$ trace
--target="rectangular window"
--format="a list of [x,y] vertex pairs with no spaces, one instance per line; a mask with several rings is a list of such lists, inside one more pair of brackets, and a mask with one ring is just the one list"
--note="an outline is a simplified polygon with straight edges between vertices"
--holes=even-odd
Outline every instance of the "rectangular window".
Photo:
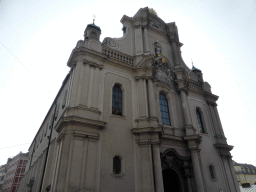
[[113,159],[113,173],[115,174],[119,174],[121,171],[121,160],[119,156],[115,156]]

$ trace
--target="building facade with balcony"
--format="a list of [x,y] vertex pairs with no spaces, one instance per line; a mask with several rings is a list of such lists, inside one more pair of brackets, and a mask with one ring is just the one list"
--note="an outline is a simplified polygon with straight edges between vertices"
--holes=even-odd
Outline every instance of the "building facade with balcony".
[[16,192],[19,185],[19,183],[22,177],[24,176],[26,167],[28,160],[28,153],[24,153],[20,152],[19,154],[12,158],[8,158],[8,160],[6,166],[6,174],[4,178],[2,188],[2,192]]
[[94,191],[128,191],[161,192],[165,191],[186,192],[222,191],[229,192],[239,192],[239,187],[230,152],[234,146],[228,146],[218,114],[216,101],[218,97],[211,92],[211,86],[203,80],[202,71],[196,68],[189,69],[182,59],[181,50],[182,44],[179,39],[176,23],[166,23],[151,10],[146,7],[139,10],[133,17],[123,16],[121,20],[124,34],[122,38],[112,38],[108,37],[100,42],[101,28],[94,23],[87,25],[84,34],[84,40],[79,40],[71,54],[67,64],[70,70],[34,139],[29,149],[29,160],[25,176],[21,181],[19,191],[77,191],[81,192]]

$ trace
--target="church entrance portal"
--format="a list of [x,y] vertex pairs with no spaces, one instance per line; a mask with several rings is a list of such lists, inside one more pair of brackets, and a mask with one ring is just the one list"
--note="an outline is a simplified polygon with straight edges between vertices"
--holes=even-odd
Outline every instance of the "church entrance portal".
[[168,149],[163,153],[161,153],[161,161],[163,180],[164,188],[164,192],[186,192],[191,191],[191,183],[190,178],[191,172],[190,157],[188,157],[180,156],[175,149]]
[[178,175],[174,170],[170,169],[165,169],[165,171],[164,169],[162,173],[163,175],[164,191],[165,192],[182,192],[181,185],[181,183]]

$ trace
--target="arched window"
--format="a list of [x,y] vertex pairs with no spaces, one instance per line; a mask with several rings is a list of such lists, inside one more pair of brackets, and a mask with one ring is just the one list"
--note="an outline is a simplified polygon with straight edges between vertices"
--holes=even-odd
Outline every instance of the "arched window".
[[214,169],[213,165],[210,165],[209,168],[210,175],[211,179],[215,179],[214,170]]
[[205,133],[204,127],[202,119],[202,115],[199,109],[197,107],[196,111],[197,119],[199,127],[200,133]]
[[163,93],[160,93],[159,96],[159,100],[160,108],[161,118],[162,124],[167,125],[171,126],[169,125],[171,125],[169,111],[168,103],[166,97]]
[[120,174],[121,172],[121,158],[119,156],[115,156],[113,159],[113,173],[116,174]]
[[113,87],[112,96],[112,114],[118,115],[122,116],[122,91],[120,85],[117,85],[117,84]]

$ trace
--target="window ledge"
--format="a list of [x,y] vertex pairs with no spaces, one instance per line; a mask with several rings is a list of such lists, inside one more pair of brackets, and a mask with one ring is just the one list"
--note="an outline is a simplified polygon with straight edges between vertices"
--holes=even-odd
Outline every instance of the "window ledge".
[[162,125],[163,129],[164,128],[174,129],[174,127],[167,125],[161,124],[159,125]]
[[112,114],[111,113],[110,117],[115,117],[127,120],[126,116],[123,116]]
[[121,172],[122,173],[117,174],[113,173],[109,174],[114,178],[117,178],[122,179],[125,175],[125,174]]

